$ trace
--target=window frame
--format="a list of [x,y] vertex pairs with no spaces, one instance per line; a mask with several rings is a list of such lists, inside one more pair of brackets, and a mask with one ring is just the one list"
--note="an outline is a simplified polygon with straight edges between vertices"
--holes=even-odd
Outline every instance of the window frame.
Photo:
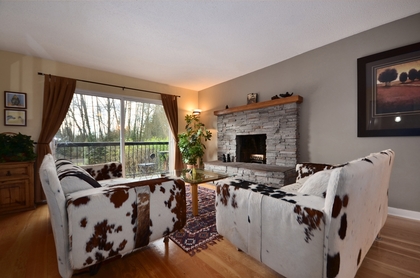
[[[163,105],[162,101],[158,99],[152,99],[141,97],[129,96],[118,94],[109,93],[76,88],[74,94],[88,95],[97,97],[112,98],[120,101],[120,105],[121,109],[120,114],[120,122],[122,127],[125,127],[125,101],[141,102],[146,103],[158,105]],[[126,177],[125,160],[125,128],[120,128],[120,160],[123,166],[122,169],[124,179]],[[169,162],[169,169],[173,169],[174,165],[174,161],[173,157],[175,153],[174,150],[174,137],[171,130],[168,121],[168,140]],[[53,152],[53,156],[56,157],[54,145],[55,145],[55,139],[53,139],[50,144],[51,149]]]

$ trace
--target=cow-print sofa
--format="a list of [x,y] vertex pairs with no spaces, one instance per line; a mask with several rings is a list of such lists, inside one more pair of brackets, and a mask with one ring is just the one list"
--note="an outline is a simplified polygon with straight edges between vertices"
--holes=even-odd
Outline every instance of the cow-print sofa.
[[162,178],[138,181],[128,183],[128,179],[120,179],[120,183],[115,180],[108,186],[101,186],[101,181],[97,181],[93,178],[83,169],[66,160],[55,160],[50,153],[44,157],[40,170],[40,178],[47,200],[55,242],[59,272],[62,277],[71,277],[74,271],[87,268],[96,273],[99,264],[105,260],[127,254],[146,245],[150,242],[163,237],[167,238],[171,232],[182,229],[186,222],[186,210],[185,185],[182,180],[166,178]]
[[305,163],[296,165],[297,182],[279,189],[232,178],[217,182],[216,218],[217,232],[237,247],[286,277],[354,277],[366,254],[386,221],[388,209],[388,186],[395,155],[392,150],[387,150],[340,165],[332,165]]

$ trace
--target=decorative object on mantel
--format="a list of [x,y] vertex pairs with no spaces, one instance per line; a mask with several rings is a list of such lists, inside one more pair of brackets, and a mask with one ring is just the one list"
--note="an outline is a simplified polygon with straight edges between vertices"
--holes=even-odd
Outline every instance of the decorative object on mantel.
[[291,94],[288,92],[284,93],[286,94],[281,94],[279,95],[283,98],[289,97],[293,95],[293,91]]
[[226,155],[224,154],[223,153],[222,158],[223,162],[226,162]]
[[202,141],[202,140],[207,141],[211,139],[212,135],[210,131],[206,129],[204,124],[200,122],[198,115],[188,115],[188,113],[185,117],[186,125],[185,129],[186,131],[178,135],[179,141],[178,143],[180,151],[182,155],[183,162],[189,165],[195,165],[199,167],[202,161],[204,155],[204,151],[206,148]]
[[230,107],[227,105],[224,107],[227,109]]
[[284,98],[289,97],[293,95],[293,91],[291,94],[288,92],[284,93],[286,94],[273,95],[275,96],[271,97],[271,100],[279,99],[280,97]]
[[230,154],[227,154],[227,162],[231,162],[231,159]]
[[19,133],[18,134],[10,132],[0,133],[0,163],[7,162],[15,162],[30,161],[34,161],[36,157],[34,150],[34,142],[35,141],[31,140],[31,136],[26,135]]
[[256,93],[249,93],[247,96],[247,104],[250,104],[257,103],[258,99],[258,94]]

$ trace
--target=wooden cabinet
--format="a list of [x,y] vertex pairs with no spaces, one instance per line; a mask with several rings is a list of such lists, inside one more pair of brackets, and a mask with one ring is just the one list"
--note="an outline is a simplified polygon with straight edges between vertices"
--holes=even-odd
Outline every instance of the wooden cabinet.
[[0,214],[21,211],[35,208],[34,203],[34,162],[11,162],[9,163],[0,163]]

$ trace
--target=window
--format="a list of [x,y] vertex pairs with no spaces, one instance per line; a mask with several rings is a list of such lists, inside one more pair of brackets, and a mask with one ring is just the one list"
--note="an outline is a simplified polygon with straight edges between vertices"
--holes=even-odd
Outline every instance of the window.
[[124,177],[135,177],[152,175],[168,170],[169,153],[169,127],[163,107],[160,103],[139,99],[130,99],[119,96],[88,93],[76,90],[67,115],[55,137],[54,147],[56,159],[65,158],[79,165],[87,165],[114,162],[122,162]]

